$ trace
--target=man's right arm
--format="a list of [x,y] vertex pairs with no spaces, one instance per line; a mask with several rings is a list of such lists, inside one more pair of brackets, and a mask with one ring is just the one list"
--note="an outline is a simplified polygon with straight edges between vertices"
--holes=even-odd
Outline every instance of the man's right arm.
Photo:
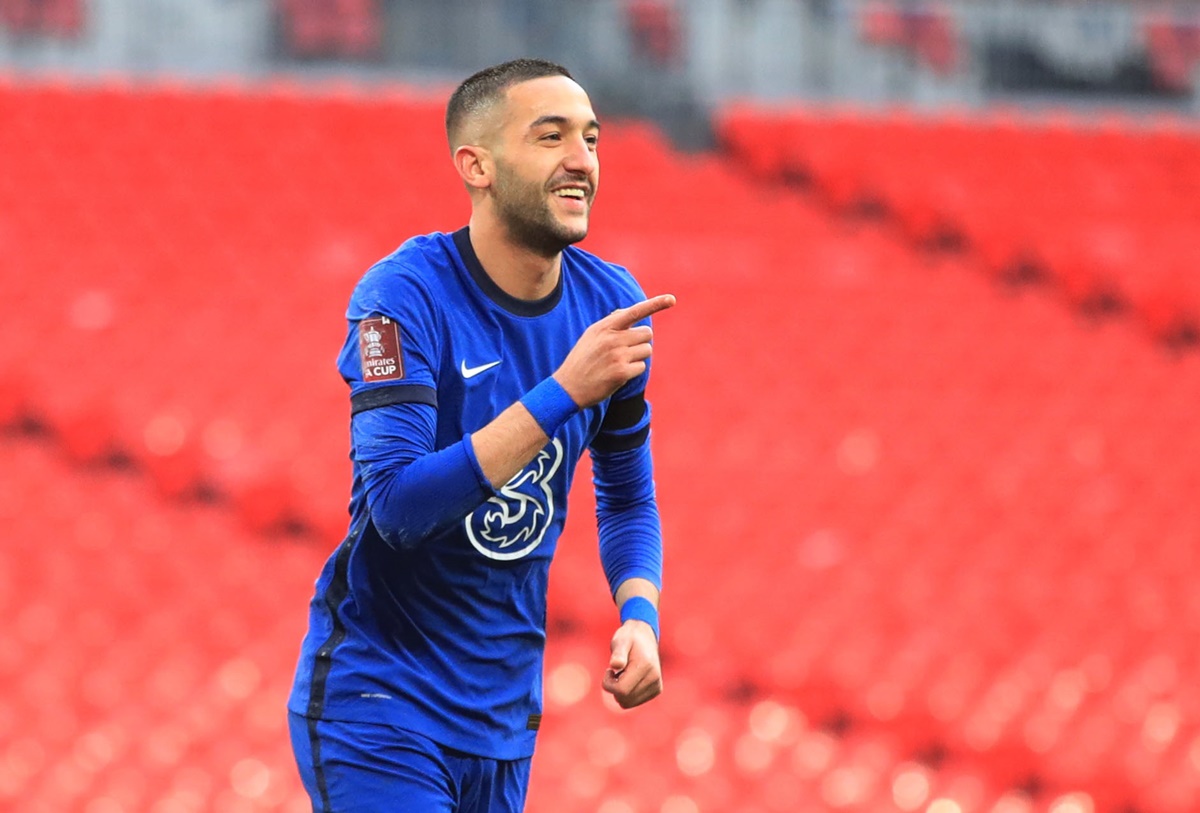
[[674,296],[663,295],[623,308],[589,326],[556,372],[482,428],[444,449],[433,451],[435,408],[421,404],[401,404],[355,414],[351,428],[373,522],[387,543],[407,548],[455,523],[475,509],[524,468],[548,442],[556,430],[578,410],[601,402],[627,381],[643,372],[651,351],[651,330],[635,323],[674,304]]
[[[553,375],[472,436],[475,452],[484,475],[495,488],[503,485],[524,468],[546,444],[560,425],[576,411],[595,405],[607,398],[628,381],[643,373],[651,353],[651,328],[636,323],[675,304],[674,295],[660,295],[615,312],[591,325],[578,340],[560,367]],[[571,404],[575,410],[566,414]]]

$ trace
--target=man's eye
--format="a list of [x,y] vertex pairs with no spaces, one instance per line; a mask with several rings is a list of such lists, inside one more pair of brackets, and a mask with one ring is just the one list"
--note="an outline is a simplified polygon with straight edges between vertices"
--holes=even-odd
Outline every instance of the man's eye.
[[556,133],[549,133],[543,136],[542,135],[542,140],[561,140],[561,134],[554,132]]

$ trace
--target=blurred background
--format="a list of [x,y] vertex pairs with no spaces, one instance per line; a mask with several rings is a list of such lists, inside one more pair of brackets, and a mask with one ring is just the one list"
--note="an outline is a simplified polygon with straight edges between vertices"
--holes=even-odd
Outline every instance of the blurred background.
[[590,91],[604,124],[604,185],[585,247],[630,267],[650,293],[675,292],[681,305],[657,321],[654,445],[667,555],[663,650],[667,693],[634,713],[615,709],[598,687],[615,618],[599,566],[585,470],[552,573],[544,722],[528,808],[533,813],[1188,813],[1200,809],[1200,421],[1200,98],[1200,9],[1191,3],[872,0],[0,0],[0,614],[0,809],[30,813],[239,813],[307,810],[287,741],[284,708],[314,579],[345,530],[349,480],[346,391],[335,370],[347,298],[359,274],[410,235],[462,226],[469,208],[448,159],[441,122],[447,92],[471,71],[520,54],[564,61]]

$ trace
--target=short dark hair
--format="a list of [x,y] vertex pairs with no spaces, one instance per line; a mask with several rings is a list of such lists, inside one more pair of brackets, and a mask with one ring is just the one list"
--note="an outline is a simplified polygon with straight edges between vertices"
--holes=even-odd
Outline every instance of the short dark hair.
[[547,60],[531,58],[520,58],[480,70],[466,79],[455,89],[448,102],[445,121],[448,141],[453,150],[455,135],[467,119],[494,103],[509,86],[522,82],[549,76],[564,76],[570,79],[575,79],[565,67]]

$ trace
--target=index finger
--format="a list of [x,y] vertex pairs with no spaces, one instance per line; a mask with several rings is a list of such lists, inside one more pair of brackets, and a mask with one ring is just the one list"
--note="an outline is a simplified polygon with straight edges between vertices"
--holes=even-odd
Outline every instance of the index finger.
[[649,298],[626,308],[615,311],[611,316],[614,322],[618,327],[627,328],[632,326],[643,319],[668,308],[673,307],[676,303],[675,295],[665,294]]

